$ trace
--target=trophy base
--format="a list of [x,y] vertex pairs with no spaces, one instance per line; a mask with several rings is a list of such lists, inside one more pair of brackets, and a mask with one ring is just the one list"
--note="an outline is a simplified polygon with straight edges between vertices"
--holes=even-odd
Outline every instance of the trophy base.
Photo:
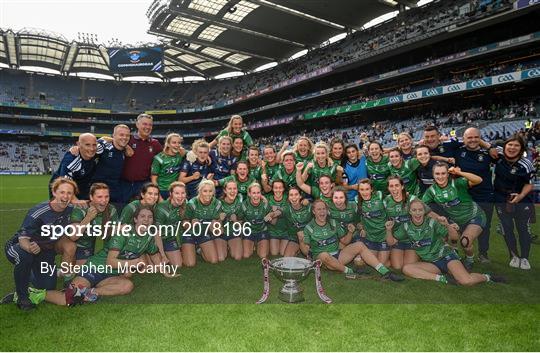
[[295,303],[304,301],[303,289],[301,288],[295,280],[287,280],[281,289],[279,293],[278,298],[283,301],[289,303]]

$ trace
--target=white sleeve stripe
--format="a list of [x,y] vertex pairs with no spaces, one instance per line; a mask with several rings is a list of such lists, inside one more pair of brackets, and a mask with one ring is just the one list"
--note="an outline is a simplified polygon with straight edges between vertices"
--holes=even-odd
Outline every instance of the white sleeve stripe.
[[534,167],[532,164],[528,159],[523,159],[523,158],[519,160],[518,163],[519,164],[525,168],[528,173],[534,172]]

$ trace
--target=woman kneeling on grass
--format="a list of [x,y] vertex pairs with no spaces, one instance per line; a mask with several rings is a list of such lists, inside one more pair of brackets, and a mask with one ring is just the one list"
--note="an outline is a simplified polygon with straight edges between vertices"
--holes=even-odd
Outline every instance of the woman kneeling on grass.
[[241,221],[249,223],[249,228],[252,234],[247,234],[243,236],[243,257],[248,258],[252,256],[255,243],[257,254],[260,258],[264,258],[268,257],[269,251],[269,235],[267,227],[267,223],[271,222],[274,218],[275,214],[268,202],[262,195],[261,186],[257,183],[253,183],[248,188],[248,197],[241,205],[239,217]]
[[388,279],[394,281],[402,281],[404,278],[393,273],[380,262],[374,254],[361,242],[356,242],[345,246],[340,251],[339,244],[346,244],[350,242],[355,228],[353,224],[349,224],[346,230],[339,223],[332,219],[328,219],[328,205],[323,201],[317,198],[312,205],[312,210],[315,218],[307,224],[304,230],[304,243],[308,245],[311,251],[313,258],[320,260],[328,269],[343,272],[349,278],[355,278],[354,270],[346,265],[352,262],[359,254],[363,261],[375,269],[381,274],[384,279]]
[[183,234],[184,228],[182,223],[187,206],[186,185],[180,182],[176,181],[171,183],[167,192],[169,195],[168,199],[161,202],[155,207],[155,223],[158,227],[159,233],[155,238],[156,245],[164,261],[169,262],[171,265],[182,266],[182,255],[180,249],[180,243],[177,234]]
[[[29,297],[33,305],[45,301],[55,304],[71,306],[88,302],[95,302],[99,296],[115,296],[129,294],[134,288],[132,281],[128,278],[133,274],[134,270],[143,272],[145,267],[149,265],[145,261],[148,254],[153,264],[160,264],[162,260],[159,251],[154,242],[154,238],[148,234],[148,227],[153,224],[154,218],[152,208],[140,207],[135,212],[133,222],[134,230],[128,237],[121,234],[113,235],[101,251],[89,258],[84,268],[84,272],[75,277],[69,286],[64,291],[52,290],[31,290]],[[170,273],[162,272],[167,277],[171,277]],[[128,273],[122,270],[128,268]]]
[[[410,202],[409,212],[411,216],[411,220],[404,224],[404,229],[412,244],[413,248],[422,261],[410,264],[405,264],[402,269],[404,274],[410,277],[421,279],[432,280],[445,283],[453,282],[454,278],[458,284],[469,286],[483,282],[505,282],[504,278],[499,276],[486,274],[474,273],[469,273],[463,265],[455,251],[450,248],[444,241],[448,231],[445,225],[425,216],[426,208],[425,204],[419,199],[415,199]],[[447,274],[451,275],[453,279],[447,276]]]

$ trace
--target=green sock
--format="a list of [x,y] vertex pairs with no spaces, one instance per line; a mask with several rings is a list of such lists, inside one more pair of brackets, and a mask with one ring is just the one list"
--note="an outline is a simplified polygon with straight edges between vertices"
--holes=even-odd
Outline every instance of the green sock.
[[41,289],[29,288],[29,298],[32,303],[37,305],[38,304],[44,301],[46,296],[46,291],[45,289]]
[[382,275],[384,275],[391,271],[381,263],[380,263],[374,268]]
[[474,255],[472,256],[466,256],[466,262],[470,263],[474,263]]
[[435,280],[442,283],[448,284],[448,281],[446,276],[444,275],[436,275],[436,279]]
[[355,272],[349,267],[345,266],[345,269],[344,274],[352,274]]

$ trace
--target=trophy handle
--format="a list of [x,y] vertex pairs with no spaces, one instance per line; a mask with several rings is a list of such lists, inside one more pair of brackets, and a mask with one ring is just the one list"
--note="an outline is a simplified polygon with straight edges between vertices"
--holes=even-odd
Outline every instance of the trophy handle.
[[320,270],[322,262],[320,260],[316,260],[314,264],[315,274],[316,287],[316,291],[319,297],[324,303],[328,304],[332,303],[332,299],[331,298],[327,296],[322,285],[321,274],[321,270]]
[[264,257],[261,261],[263,268],[263,292],[261,298],[255,303],[257,304],[261,304],[265,302],[268,299],[270,291],[269,276],[269,260],[265,258]]

